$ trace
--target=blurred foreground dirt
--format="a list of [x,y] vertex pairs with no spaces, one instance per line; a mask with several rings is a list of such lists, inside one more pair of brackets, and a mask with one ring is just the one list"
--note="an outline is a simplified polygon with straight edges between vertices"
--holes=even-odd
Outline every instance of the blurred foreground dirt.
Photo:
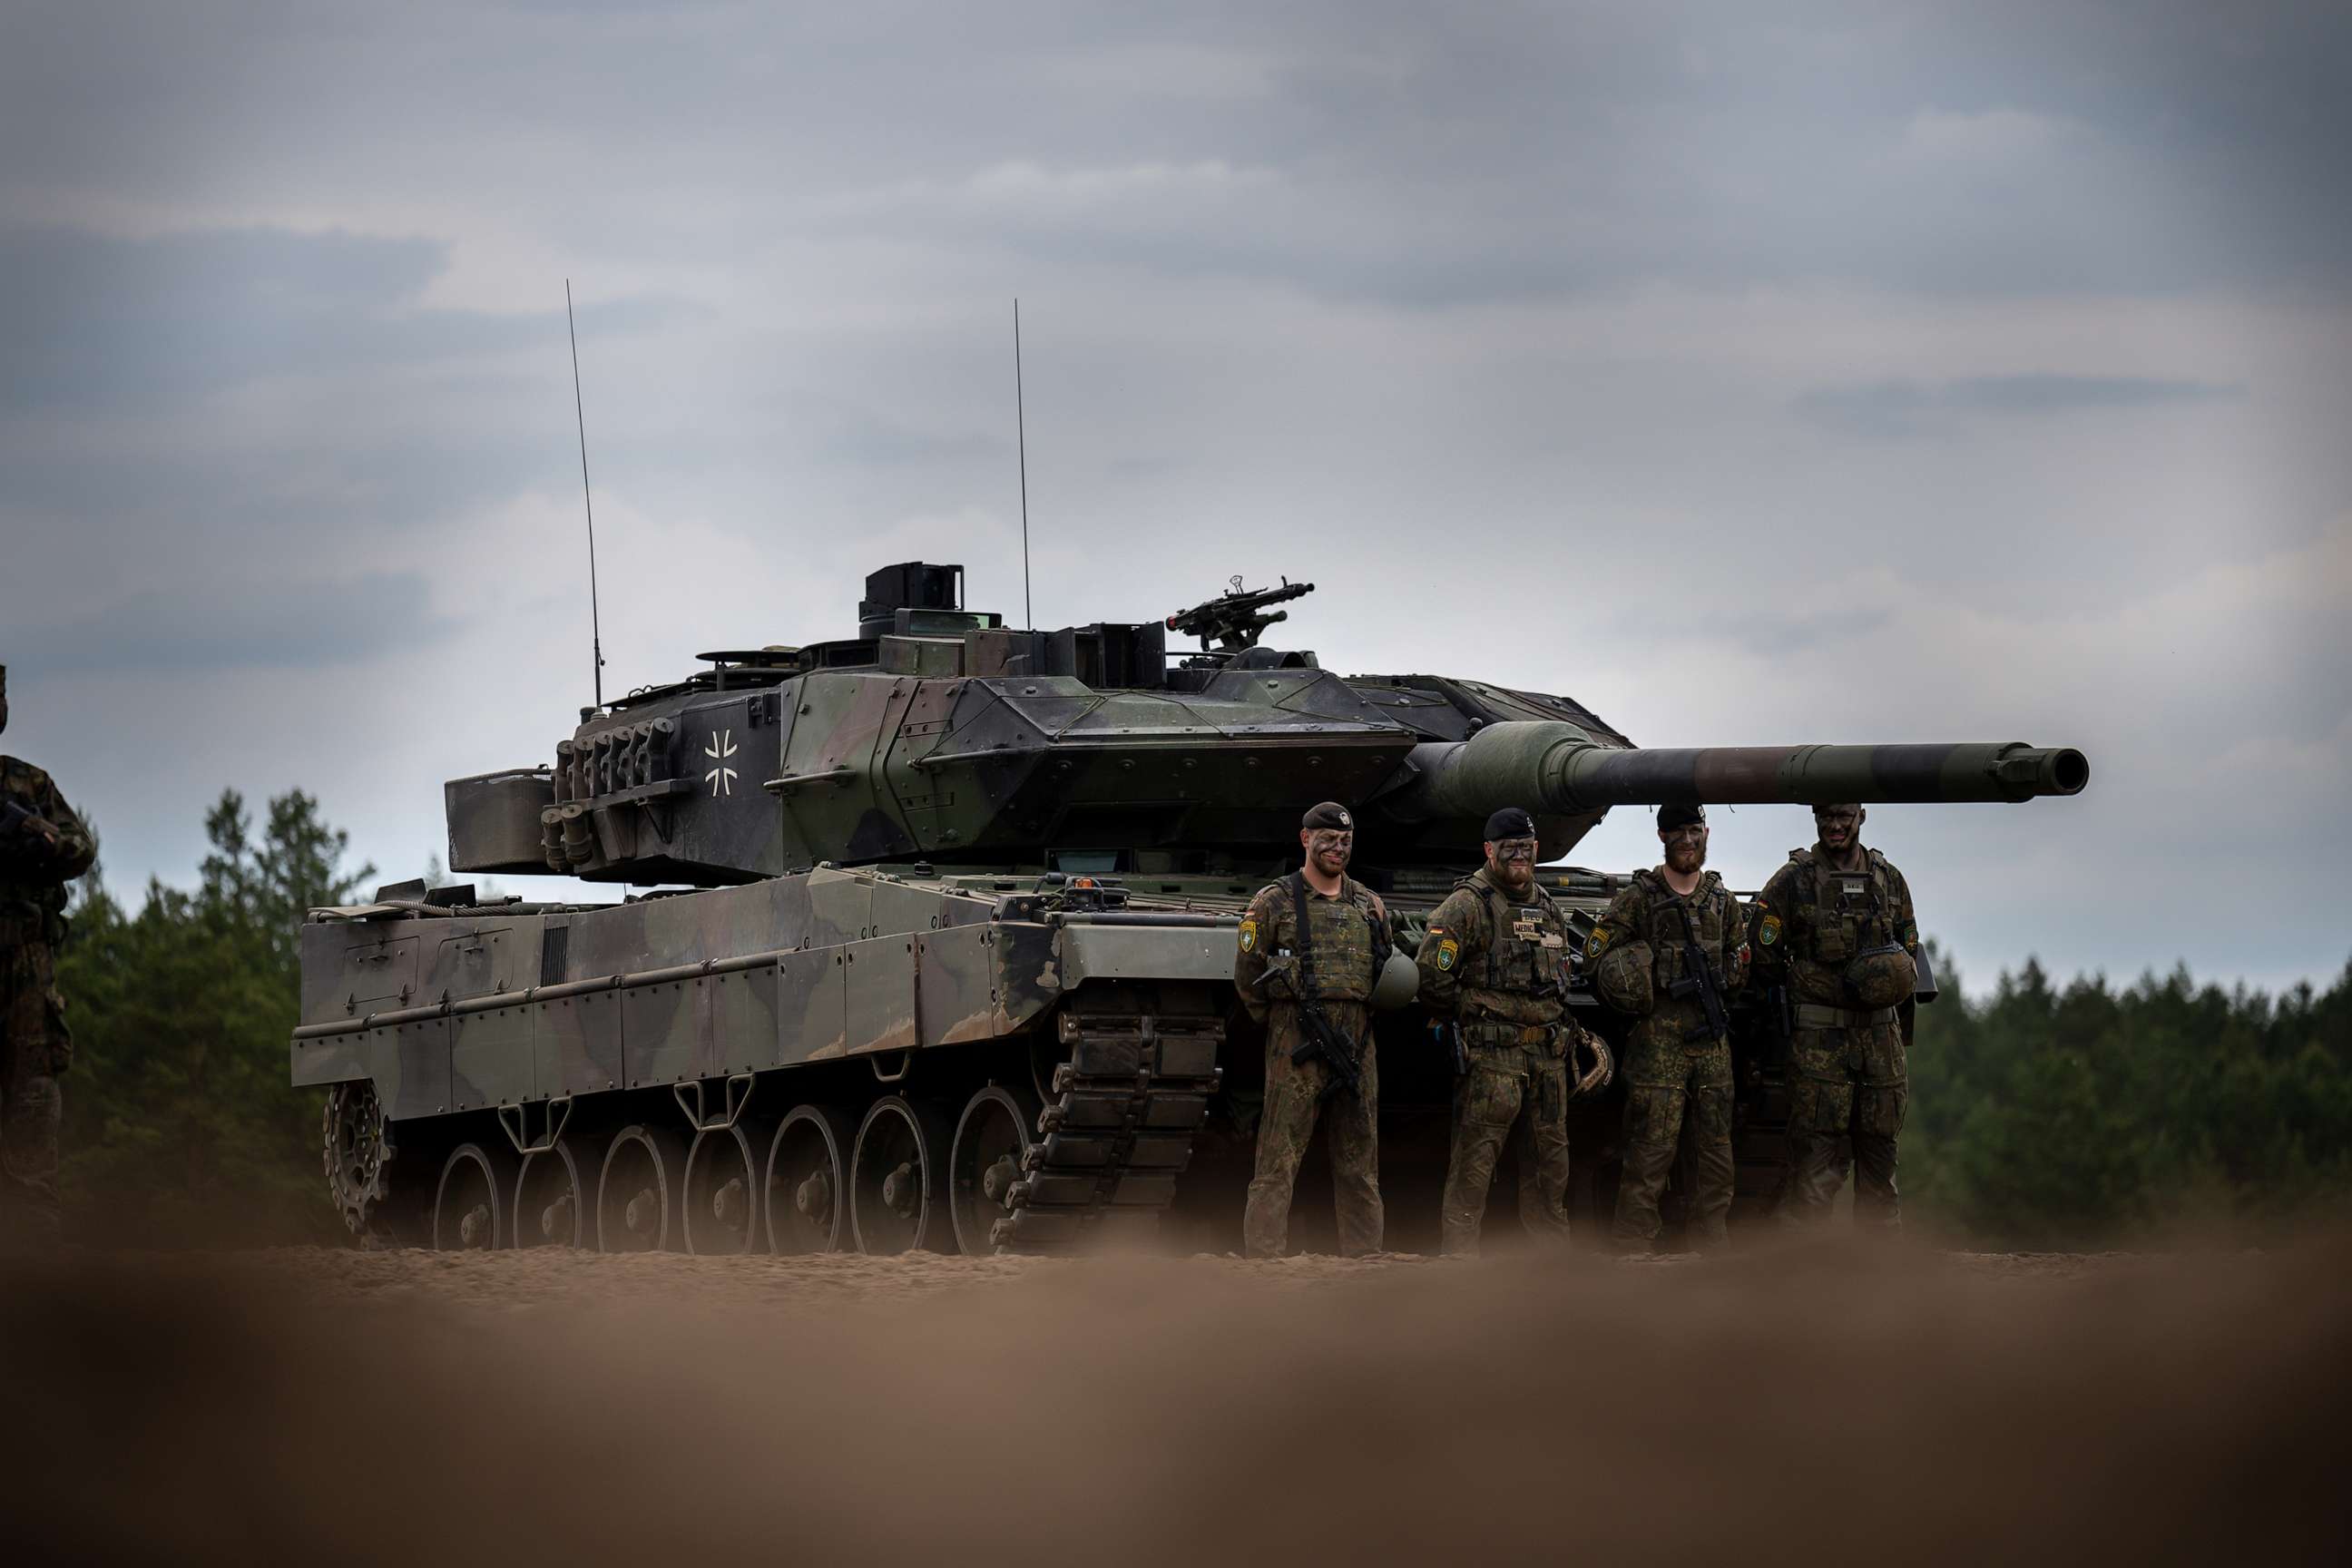
[[2334,1447],[2352,1409],[2352,1244],[2334,1236],[2269,1252],[2017,1258],[1817,1243],[1700,1262],[1156,1259],[704,1259],[542,1252],[478,1255],[323,1251],[0,1258],[0,1370],[8,1562],[667,1563],[729,1560],[1151,1563],[1568,1558],[1623,1561],[2338,1560],[2347,1543]]

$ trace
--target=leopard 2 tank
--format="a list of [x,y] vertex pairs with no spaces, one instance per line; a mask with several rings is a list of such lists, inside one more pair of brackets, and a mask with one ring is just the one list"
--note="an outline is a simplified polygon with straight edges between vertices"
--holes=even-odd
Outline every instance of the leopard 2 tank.
[[[546,763],[455,779],[444,787],[453,871],[558,874],[625,890],[613,901],[481,900],[469,886],[391,885],[366,906],[314,910],[301,931],[302,1012],[290,1046],[293,1081],[322,1088],[325,1173],[336,1205],[361,1236],[449,1248],[553,1245],[692,1253],[1054,1249],[1153,1232],[1181,1246],[1232,1246],[1263,1086],[1262,1037],[1236,1005],[1231,981],[1241,909],[1295,858],[1301,812],[1331,798],[1357,814],[1356,874],[1384,893],[1409,948],[1454,879],[1477,863],[1482,822],[1499,805],[1533,810],[1545,862],[1558,862],[1615,805],[1662,802],[2017,801],[2083,789],[2088,767],[2078,751],[1986,743],[1643,750],[1570,698],[1442,674],[1339,675],[1263,637],[1311,584],[1229,592],[1169,618],[1034,630],[964,607],[961,567],[908,562],[870,575],[853,638],[706,655],[693,674],[588,710]],[[1410,1004],[1381,1016],[1383,1170],[1394,1247],[1433,1244],[1453,1068]],[[1741,1208],[1771,1201],[1785,1102],[1762,1031],[1742,1017]],[[1572,1107],[1576,1209],[1606,1217],[1622,1090]],[[1586,931],[1620,879],[1548,863],[1540,877]],[[1314,1242],[1318,1184],[1303,1181],[1294,1234]],[[1601,1033],[1618,1032],[1576,980],[1570,1000]]]

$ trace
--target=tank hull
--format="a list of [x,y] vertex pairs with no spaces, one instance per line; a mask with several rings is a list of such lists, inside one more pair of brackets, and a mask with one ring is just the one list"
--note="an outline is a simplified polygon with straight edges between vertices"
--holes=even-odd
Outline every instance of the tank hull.
[[[368,1089],[382,1110],[384,1173],[372,1199],[344,1205],[355,1229],[420,1242],[455,1232],[457,1217],[430,1213],[455,1151],[505,1151],[541,1176],[520,1198],[500,1195],[503,1244],[620,1245],[650,1235],[669,1248],[805,1233],[832,1247],[965,1248],[1059,1251],[1154,1235],[1193,1249],[1235,1248],[1263,1085],[1263,1035],[1236,1005],[1231,983],[1239,911],[1255,888],[1244,881],[1192,878],[1092,889],[1038,875],[820,868],[751,884],[600,906],[383,904],[317,913],[303,931],[304,1010],[289,1050],[297,1085]],[[1454,1079],[1417,1006],[1381,1017],[1383,1170],[1392,1248],[1433,1248]],[[644,1184],[668,1220],[629,1230],[627,1192],[610,1195],[598,1227],[598,1175],[616,1155],[658,1167],[663,1137],[685,1149],[725,1135],[754,1168],[731,1200],[680,1171]],[[1769,1205],[1780,1180],[1784,1099],[1764,1039],[1742,1019],[1741,1208]],[[1589,1235],[1608,1221],[1622,1093],[1612,1090],[1572,1104],[1573,1208]],[[804,1170],[769,1169],[788,1119],[837,1125],[842,1149],[824,1193],[840,1210],[810,1203]],[[1552,868],[1543,874],[1579,927],[1588,930],[1615,887],[1611,878]],[[1435,871],[1401,879],[1389,899],[1409,943],[1452,879]],[[947,1217],[922,1226],[894,1222],[881,1189],[901,1165]],[[886,1100],[900,1154],[858,1185],[856,1135]],[[1312,1165],[1300,1184],[1294,1240],[1328,1246],[1328,1199]],[[997,1105],[998,1146],[975,1163],[958,1144],[987,1142],[982,1102]],[[539,1192],[558,1161],[580,1190],[561,1203]],[[1493,1202],[1497,1233],[1513,1229],[1508,1166]],[[1617,1023],[1579,988],[1579,1016],[1607,1035]],[[678,1213],[674,1185],[715,1212]]]

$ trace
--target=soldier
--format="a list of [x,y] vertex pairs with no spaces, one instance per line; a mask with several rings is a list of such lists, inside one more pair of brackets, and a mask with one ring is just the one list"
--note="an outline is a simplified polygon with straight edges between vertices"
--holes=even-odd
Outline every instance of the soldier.
[[1850,1136],[1855,1175],[1855,1221],[1897,1225],[1896,1142],[1907,1104],[1906,1008],[1916,988],[1918,937],[1913,904],[1904,877],[1876,851],[1864,848],[1858,836],[1866,813],[1856,804],[1815,805],[1816,846],[1794,851],[1761,892],[1755,935],[1760,975],[1785,981],[1791,1004],[1793,1039],[1790,1172],[1781,1213],[1798,1223],[1823,1215],[1847,1175],[1839,1139]]
[[1511,806],[1495,813],[1485,826],[1485,867],[1461,882],[1433,915],[1417,955],[1421,999],[1437,1019],[1450,1020],[1460,1042],[1450,1156],[1441,1208],[1441,1251],[1447,1256],[1475,1256],[1496,1163],[1515,1123],[1520,1128],[1518,1188],[1520,1222],[1538,1240],[1565,1244],[1570,1228],[1564,1197],[1570,1170],[1566,1116],[1575,1047],[1589,1041],[1597,1064],[1580,1089],[1607,1081],[1607,1048],[1565,1017],[1570,928],[1549,894],[1535,882],[1538,837],[1529,813]]
[[1281,1257],[1286,1248],[1288,1215],[1296,1176],[1326,1100],[1330,1102],[1328,1142],[1340,1251],[1350,1258],[1381,1250],[1384,1215],[1377,1180],[1377,1068],[1370,1026],[1370,998],[1392,947],[1389,918],[1379,896],[1344,874],[1353,849],[1353,816],[1343,806],[1327,801],[1305,814],[1299,834],[1305,860],[1300,870],[1258,892],[1239,927],[1234,982],[1245,1009],[1266,1027],[1265,1092],[1244,1222],[1245,1247],[1253,1258]]
[[[54,954],[64,934],[65,882],[86,872],[94,859],[96,847],[44,771],[13,757],[0,756],[0,1205],[10,1222],[53,1237],[58,1224],[58,1134],[62,1105],[58,1078],[69,1064],[71,1046],[54,978]],[[6,724],[5,668],[0,666],[0,731]]]
[[1622,1247],[1647,1250],[1662,1229],[1658,1201],[1680,1143],[1687,1136],[1691,1154],[1690,1234],[1696,1246],[1722,1243],[1735,1181],[1731,1134],[1733,1081],[1726,1009],[1728,999],[1744,983],[1749,961],[1743,915],[1717,873],[1703,870],[1709,835],[1703,806],[1672,804],[1661,807],[1655,820],[1666,859],[1660,868],[1638,872],[1612,903],[1586,945],[1586,957],[1603,1001],[1636,1018],[1625,1047],[1624,1072],[1629,1084],[1622,1169],[1612,1233]]

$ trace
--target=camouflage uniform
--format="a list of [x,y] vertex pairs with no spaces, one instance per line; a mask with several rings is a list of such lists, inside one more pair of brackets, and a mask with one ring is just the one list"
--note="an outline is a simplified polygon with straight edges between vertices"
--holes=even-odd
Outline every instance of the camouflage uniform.
[[1905,1005],[1863,1007],[1850,987],[1846,973],[1857,956],[1895,944],[1916,956],[1918,938],[1913,902],[1903,876],[1876,851],[1865,851],[1864,870],[1850,874],[1834,870],[1818,847],[1796,850],[1761,893],[1755,936],[1760,973],[1787,980],[1794,1023],[1790,1177],[1781,1213],[1799,1221],[1823,1214],[1846,1178],[1839,1139],[1850,1136],[1856,1177],[1855,1218],[1899,1224],[1895,1144],[1908,1103]]
[[1434,1016],[1456,1018],[1470,1067],[1455,1088],[1451,1152],[1441,1208],[1443,1253],[1475,1256],[1496,1162],[1515,1123],[1519,1126],[1519,1214],[1524,1227],[1540,1239],[1566,1242],[1570,1226],[1564,1199],[1570,1169],[1565,1112],[1570,1093],[1567,1055],[1575,1035],[1565,1019],[1564,976],[1570,929],[1547,891],[1531,885],[1522,904],[1485,868],[1461,881],[1433,914],[1418,953],[1421,999]]
[[54,976],[55,950],[64,935],[65,882],[89,870],[96,851],[89,835],[43,770],[12,757],[0,756],[0,800],[30,813],[56,832],[53,848],[28,822],[0,827],[0,1203],[55,1222],[61,1100],[58,1079],[70,1064],[71,1043]]
[[1646,869],[1617,894],[1586,945],[1587,965],[1598,965],[1612,945],[1648,945],[1654,1005],[1632,1026],[1620,1069],[1629,1087],[1621,1177],[1612,1232],[1621,1245],[1653,1246],[1662,1228],[1659,1199],[1685,1133],[1691,1156],[1690,1235],[1696,1245],[1723,1241],[1735,1176],[1731,1140],[1733,1080],[1728,1037],[1709,1032],[1703,1003],[1696,995],[1676,998],[1670,988],[1691,973],[1686,910],[1726,1004],[1745,981],[1749,960],[1743,913],[1715,871],[1706,871],[1688,900],[1676,895],[1656,869]]
[[1368,1002],[1391,942],[1389,918],[1378,895],[1349,878],[1336,899],[1306,889],[1309,932],[1303,942],[1297,928],[1294,874],[1257,893],[1240,928],[1234,978],[1244,1008],[1266,1027],[1265,1093],[1244,1217],[1244,1245],[1252,1257],[1279,1257],[1286,1250],[1288,1215],[1297,1173],[1313,1136],[1332,1072],[1318,1057],[1294,1063],[1291,1054],[1306,1038],[1286,973],[1265,980],[1269,968],[1311,943],[1311,967],[1323,1014],[1339,1031],[1360,1044],[1360,1096],[1338,1088],[1328,1096],[1330,1156],[1340,1251],[1349,1258],[1381,1250],[1385,1218],[1378,1187],[1377,1069]]

